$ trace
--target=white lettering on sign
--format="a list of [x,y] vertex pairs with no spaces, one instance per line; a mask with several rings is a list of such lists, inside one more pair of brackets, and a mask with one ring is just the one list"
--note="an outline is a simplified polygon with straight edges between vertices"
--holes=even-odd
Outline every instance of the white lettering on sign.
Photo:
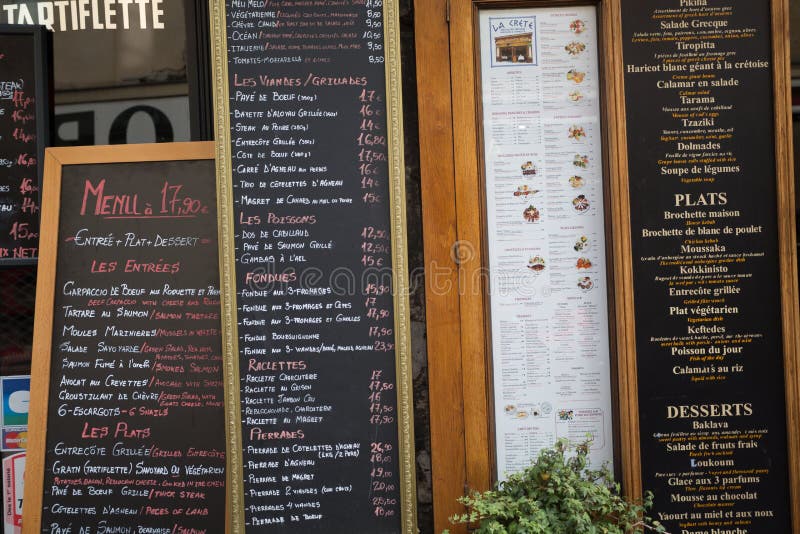
[[11,24],[43,24],[51,31],[108,30],[125,29],[164,29],[164,0],[55,0],[38,2],[14,3],[2,6],[1,21]]

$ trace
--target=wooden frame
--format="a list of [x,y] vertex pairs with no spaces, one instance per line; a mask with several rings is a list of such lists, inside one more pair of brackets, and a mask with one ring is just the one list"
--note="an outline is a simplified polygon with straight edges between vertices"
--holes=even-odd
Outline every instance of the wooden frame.
[[[619,419],[617,415],[619,403],[617,380],[614,374],[618,367],[616,351],[614,273],[613,236],[611,186],[611,165],[609,161],[609,141],[612,125],[607,110],[612,107],[607,101],[607,88],[602,81],[599,84],[599,107],[601,139],[604,218],[604,232],[606,239],[604,252],[608,266],[606,270],[609,347],[609,362],[612,378],[609,391],[614,418],[612,424],[614,470],[618,475],[621,471],[619,438]],[[479,19],[481,9],[528,7],[539,9],[551,7],[594,6],[597,11],[598,32],[597,41],[600,48],[598,55],[598,71],[600,80],[604,81],[607,68],[607,52],[610,36],[607,32],[601,0],[539,0],[535,2],[521,2],[517,0],[472,0],[475,44],[474,54],[476,74],[481,72],[479,34],[480,36]],[[493,372],[494,368],[491,325],[491,312],[490,299],[486,298],[484,304],[485,340],[490,451],[489,458],[493,483],[499,479],[495,457],[496,445],[496,427],[494,398],[492,393],[494,386]],[[476,111],[476,124],[478,131],[478,159],[479,163],[478,186],[480,193],[481,226],[488,230],[486,220],[487,203],[486,190],[485,131],[481,124],[483,113],[483,103],[479,98]],[[481,237],[481,251],[488,251],[489,231],[483,231]],[[483,92],[481,76],[475,75],[475,94],[480,96]],[[488,278],[481,277],[483,295],[489,295]],[[484,258],[482,271],[488,273],[490,268],[488,258]]]
[[[428,276],[427,287],[429,366],[435,524],[437,531],[449,527],[447,517],[462,510],[455,500],[468,488],[486,489],[492,481],[490,393],[482,294],[468,275],[484,265],[482,248],[465,249],[464,242],[482,243],[483,207],[480,202],[481,145],[476,62],[452,63],[439,52],[449,47],[451,54],[464,58],[475,51],[474,28],[477,6],[507,7],[587,4],[579,1],[417,0],[417,52],[425,254]],[[635,499],[642,496],[632,250],[621,24],[621,0],[600,0],[598,13],[602,26],[602,69],[605,73],[606,164],[608,171],[608,215],[611,227],[609,275],[614,280],[612,316],[617,362],[618,410],[616,414],[622,485],[626,493]],[[772,15],[773,75],[774,81],[779,240],[781,274],[784,360],[793,532],[800,532],[800,436],[790,430],[800,425],[800,387],[798,295],[792,154],[788,1],[770,0]],[[442,276],[441,265],[453,268],[457,275]],[[449,283],[459,290],[441,291]],[[467,532],[463,526],[452,531]]]
[[[34,71],[36,75],[34,94],[35,98],[36,132],[39,190],[39,202],[41,214],[42,189],[45,163],[45,148],[49,146],[52,135],[53,85],[52,52],[52,34],[43,26],[31,26],[4,24],[0,24],[0,34],[27,35],[33,39]],[[14,259],[2,258],[0,262],[0,266],[36,265],[39,258],[25,259]]]
[[186,160],[213,160],[213,142],[184,143],[56,148],[47,149],[45,159],[41,244],[42,253],[39,263],[36,300],[36,317],[34,329],[33,354],[31,373],[31,401],[29,415],[29,440],[27,454],[24,497],[25,509],[23,530],[25,534],[41,533],[44,470],[52,347],[53,318],[62,170],[63,166],[114,163],[129,163]]
[[[777,194],[777,209],[782,321],[786,404],[791,514],[794,534],[800,533],[800,436],[794,431],[800,424],[800,314],[798,310],[798,274],[795,216],[795,191],[793,177],[792,119],[791,104],[791,67],[789,43],[789,0],[770,0],[772,29],[773,80]],[[620,231],[615,242],[615,255],[617,259],[619,320],[618,324],[621,398],[620,414],[623,444],[624,485],[629,496],[640,499],[644,491],[642,487],[636,351],[632,247],[630,229],[629,173],[628,168],[621,25],[621,0],[610,0],[614,32],[612,70],[609,70],[616,104],[615,127],[613,143],[616,168],[613,185],[618,209],[614,221]]]
[[[408,258],[407,248],[405,176],[403,141],[399,13],[397,0],[383,0],[383,26],[385,50],[385,66],[389,183],[389,212],[391,224],[391,248],[394,296],[393,303],[394,319],[399,452],[400,504],[402,530],[403,534],[417,534],[416,501],[416,461],[414,452],[413,401],[413,379],[411,349]],[[237,327],[237,297],[235,277],[234,210],[231,161],[231,138],[229,104],[229,79],[227,57],[226,9],[223,0],[210,0],[210,6],[214,109],[216,118],[216,146],[218,190],[218,204],[220,219],[220,265],[223,323],[223,351],[227,358],[224,366],[226,395],[226,424],[228,440],[229,533],[240,534],[244,533],[244,490],[242,480],[239,353]]]
[[621,461],[621,481],[624,491],[629,497],[640,498],[642,494],[641,481],[641,462],[639,448],[638,393],[635,343],[633,293],[633,261],[630,228],[627,151],[621,40],[621,12],[618,0],[604,0],[606,4],[604,22],[607,44],[605,59],[608,129],[608,158],[611,211],[613,263],[615,315],[618,404],[617,418],[619,429],[618,439]]
[[800,424],[800,323],[797,248],[794,169],[791,82],[791,62],[789,41],[790,25],[789,0],[772,0],[773,77],[774,81],[776,162],[779,239],[779,260],[782,292],[781,311],[783,326],[784,372],[785,380],[789,473],[792,526],[794,534],[800,533],[800,434],[796,431]]
[[[451,72],[449,53],[442,53],[450,48],[449,20],[449,0],[415,0],[416,57],[422,190],[422,211],[425,263],[430,429],[435,533],[450,527],[448,517],[463,511],[457,500],[467,488],[466,427],[464,404],[464,390],[465,374],[462,362],[461,313],[458,268],[458,218],[456,213],[453,108],[451,85],[458,77],[458,72]],[[452,527],[452,532],[466,532],[465,527]]]
[[[464,527],[450,527],[447,517],[462,510],[455,500],[469,489],[487,489],[495,478],[493,452],[493,433],[487,302],[481,280],[475,280],[469,273],[479,272],[486,265],[484,220],[485,204],[480,193],[483,173],[478,68],[475,37],[478,8],[499,8],[598,5],[598,21],[602,26],[598,40],[605,53],[600,56],[600,72],[611,73],[614,65],[609,51],[612,34],[612,14],[607,1],[534,0],[464,0],[438,4],[419,0],[415,4],[417,22],[424,19],[426,27],[417,39],[417,56],[422,174],[423,178],[423,218],[427,272],[428,352],[437,356],[429,359],[429,369],[435,526],[437,531],[449,527],[455,532],[465,532]],[[609,178],[605,192],[607,234],[617,235],[618,193],[610,179],[617,170],[615,139],[617,134],[615,89],[607,78],[601,88],[606,97],[601,106],[605,136],[604,144],[605,174]],[[612,348],[620,337],[618,312],[615,305],[620,293],[609,294],[610,332]],[[451,53],[465,57],[468,50],[475,59],[450,68],[450,59],[437,53],[446,37]],[[620,267],[609,252],[607,275],[612,281],[620,278]],[[447,280],[439,269],[442,264],[454,267],[454,274]],[[442,292],[443,281],[456,286],[459,290]],[[606,247],[616,249],[618,240],[609,238]],[[481,247],[465,247],[465,243],[482,243]],[[627,463],[624,458],[619,464],[624,474]],[[615,426],[622,427],[621,417],[615,417]],[[612,398],[616,398],[615,386],[612,376]],[[462,439],[453,439],[455,431]],[[430,277],[438,270],[436,280]]]

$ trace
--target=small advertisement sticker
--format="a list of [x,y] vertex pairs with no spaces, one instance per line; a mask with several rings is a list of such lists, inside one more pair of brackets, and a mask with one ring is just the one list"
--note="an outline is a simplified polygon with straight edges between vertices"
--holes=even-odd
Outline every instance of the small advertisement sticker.
[[4,451],[16,451],[26,449],[29,402],[30,398],[30,376],[10,376],[8,377],[0,377],[0,393],[2,397],[2,444],[0,448]]
[[4,534],[21,534],[22,530],[22,508],[24,488],[24,474],[26,453],[22,452],[3,457],[3,493],[4,515]]

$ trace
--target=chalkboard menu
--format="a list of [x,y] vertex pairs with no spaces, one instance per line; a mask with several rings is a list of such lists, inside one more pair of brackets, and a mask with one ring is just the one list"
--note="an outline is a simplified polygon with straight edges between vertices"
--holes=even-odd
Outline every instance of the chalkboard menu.
[[401,141],[399,126],[399,68],[395,2],[367,1],[321,2],[276,2],[254,10],[251,3],[231,0],[216,14],[217,110],[222,129],[217,132],[221,187],[220,205],[228,211],[223,257],[231,259],[223,279],[226,312],[235,326],[226,332],[234,367],[226,383],[233,387],[229,417],[233,518],[235,532],[335,532],[384,533],[415,532],[407,315]]
[[770,2],[766,0],[624,0],[622,11],[636,325],[643,487],[655,491],[654,515],[671,531],[685,534],[715,532],[790,532],[786,415],[781,320]]
[[225,452],[215,182],[211,143],[56,149],[48,151],[41,262],[39,272],[34,349],[30,455],[23,523],[33,522],[30,532],[111,532],[223,533],[225,520]]
[[51,38],[45,27],[0,25],[0,111],[0,263],[31,263],[38,257],[40,190],[42,168],[41,161],[50,136]]

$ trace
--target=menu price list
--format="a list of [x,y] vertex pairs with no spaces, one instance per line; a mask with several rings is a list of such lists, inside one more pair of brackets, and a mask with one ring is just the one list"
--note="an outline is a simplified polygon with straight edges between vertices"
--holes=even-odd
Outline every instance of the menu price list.
[[224,530],[225,490],[224,396],[222,382],[214,169],[211,161],[68,166],[64,167],[55,294],[53,344],[45,467],[42,533],[89,532],[214,534]]
[[7,259],[20,260],[31,260],[38,257],[39,216],[39,174],[38,147],[37,128],[33,38],[29,35],[8,33],[0,36],[0,93],[0,261]]
[[591,435],[590,459],[594,465],[613,462],[613,430],[609,344],[604,199],[597,12],[594,6],[553,7],[482,10],[479,17],[486,169],[485,176],[493,342],[495,421],[497,470],[500,476],[524,470],[540,451],[562,438],[584,442]]
[[232,170],[235,228],[244,513],[246,532],[284,532],[351,531],[381,533],[400,532],[400,498],[388,166],[382,0],[243,2],[226,2]]
[[705,0],[659,0],[645,3],[627,0],[623,4],[623,28],[628,134],[641,431],[644,487],[655,491],[654,515],[671,531],[685,534],[781,532],[790,531],[778,257],[771,56],[770,5],[768,1]]

